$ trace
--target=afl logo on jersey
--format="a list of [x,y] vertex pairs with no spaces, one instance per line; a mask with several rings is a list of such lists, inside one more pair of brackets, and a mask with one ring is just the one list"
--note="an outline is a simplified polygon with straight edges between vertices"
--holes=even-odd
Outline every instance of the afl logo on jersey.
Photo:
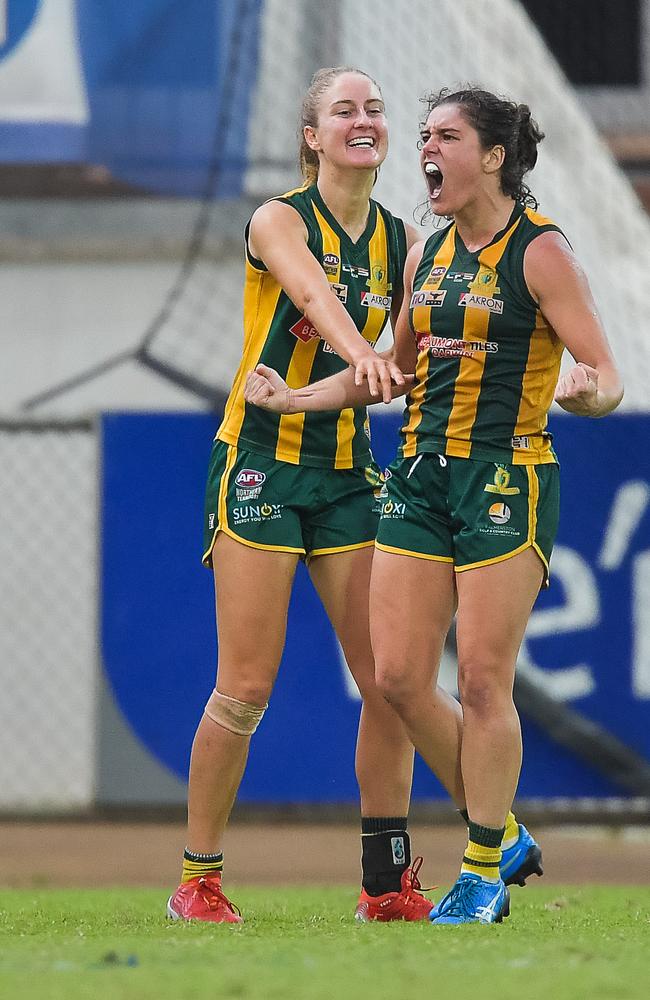
[[322,263],[325,273],[333,275],[338,275],[340,260],[338,255],[331,253],[325,253]]
[[256,499],[259,495],[263,485],[267,478],[265,474],[256,470],[250,469],[242,469],[235,479],[236,495],[238,501]]
[[488,515],[493,523],[498,524],[504,524],[509,521],[511,514],[510,508],[504,503],[496,503],[491,505],[488,511]]
[[248,469],[242,469],[236,478],[236,485],[249,489],[262,486],[266,479],[266,475],[263,473],[256,470]]

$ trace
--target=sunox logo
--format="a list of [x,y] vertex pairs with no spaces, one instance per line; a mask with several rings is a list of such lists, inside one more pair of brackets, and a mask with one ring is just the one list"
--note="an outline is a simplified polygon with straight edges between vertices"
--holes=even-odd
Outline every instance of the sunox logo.
[[377,308],[385,310],[390,310],[392,300],[390,296],[386,296],[366,291],[361,294],[361,304],[368,308]]
[[471,307],[486,310],[499,315],[503,313],[503,301],[498,299],[468,292],[463,292],[460,296],[458,304],[463,307]]
[[290,331],[293,335],[304,343],[306,343],[320,336],[316,328],[303,316],[294,325],[289,328]]
[[267,477],[264,473],[251,469],[243,469],[238,474],[235,481],[237,501],[239,501],[257,498]]
[[412,294],[409,307],[414,308],[419,306],[434,307],[442,307],[446,294],[446,290],[430,290],[426,291],[417,291]]

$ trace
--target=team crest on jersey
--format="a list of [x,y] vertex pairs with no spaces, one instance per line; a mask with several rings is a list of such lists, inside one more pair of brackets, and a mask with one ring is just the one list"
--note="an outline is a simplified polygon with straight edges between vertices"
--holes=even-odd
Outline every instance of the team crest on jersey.
[[266,480],[266,474],[254,469],[242,469],[235,479],[236,495],[238,501],[257,498],[261,491],[263,485]]
[[495,464],[496,471],[494,475],[494,481],[485,485],[484,492],[500,494],[501,495],[515,495],[520,493],[519,487],[511,487],[508,485],[510,480],[510,473],[501,465]]
[[323,258],[322,265],[325,273],[337,276],[340,264],[340,259],[338,255],[331,253],[326,253]]
[[361,292],[361,305],[362,305],[368,308],[377,308],[385,310],[390,310],[392,300],[391,296],[377,294],[369,291]]
[[332,291],[336,294],[337,298],[343,303],[347,303],[348,287],[346,284],[336,283],[331,283],[331,287]]
[[442,306],[447,293],[446,290],[421,290],[413,293],[410,302],[410,308],[414,308],[418,306],[425,306],[434,308]]
[[303,316],[288,329],[293,335],[304,343],[306,343],[320,336],[316,328]]
[[492,268],[482,267],[475,279],[470,286],[470,290],[474,291],[483,295],[492,296],[499,294],[501,290],[497,283],[498,276],[496,271]]
[[504,305],[502,300],[483,295],[479,295],[471,292],[462,292],[459,298],[458,306],[476,308],[488,311],[495,314],[502,315]]
[[376,264],[373,265],[371,270],[372,274],[372,280],[379,285],[384,285],[386,277],[386,273],[385,269],[382,265]]

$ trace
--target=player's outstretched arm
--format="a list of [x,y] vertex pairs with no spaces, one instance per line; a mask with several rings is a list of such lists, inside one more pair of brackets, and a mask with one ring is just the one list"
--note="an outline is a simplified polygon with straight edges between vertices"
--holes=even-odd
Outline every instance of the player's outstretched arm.
[[554,399],[566,411],[579,415],[596,417],[605,415],[617,407],[623,397],[623,383],[612,354],[585,274],[565,240],[559,233],[547,232],[535,239],[526,250],[524,265],[527,284],[543,315],[577,363],[559,378]]
[[[361,407],[377,401],[377,397],[371,393],[368,380],[358,385],[355,380],[355,369],[351,367],[325,379],[299,389],[291,389],[275,370],[264,365],[258,365],[254,371],[248,373],[244,389],[244,397],[247,402],[273,412],[285,414],[297,412],[339,410],[349,407]],[[392,382],[390,388],[392,399],[408,393],[414,376],[402,375],[402,383]]]
[[307,232],[303,221],[293,208],[283,203],[271,201],[262,205],[252,216],[249,234],[249,247],[252,254],[262,261],[292,301],[338,355],[354,367],[356,384],[368,383],[372,401],[382,400],[389,403],[391,397],[391,383],[400,383],[402,373],[392,360],[377,354],[356,328],[351,318],[336,297],[321,266],[307,246]]

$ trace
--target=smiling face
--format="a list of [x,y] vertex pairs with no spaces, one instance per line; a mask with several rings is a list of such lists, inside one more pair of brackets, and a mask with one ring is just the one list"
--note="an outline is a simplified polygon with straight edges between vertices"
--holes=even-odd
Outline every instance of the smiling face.
[[318,156],[322,166],[325,161],[334,168],[376,170],[384,160],[388,149],[388,131],[381,92],[373,81],[361,73],[348,72],[338,75],[323,93],[318,104],[317,124],[304,126],[304,135],[306,143]]
[[478,133],[466,120],[458,104],[442,103],[432,110],[421,132],[421,144],[420,161],[427,185],[430,205],[435,215],[452,216],[477,199],[486,189],[486,184],[492,183],[500,165],[500,146],[487,151],[482,147]]

